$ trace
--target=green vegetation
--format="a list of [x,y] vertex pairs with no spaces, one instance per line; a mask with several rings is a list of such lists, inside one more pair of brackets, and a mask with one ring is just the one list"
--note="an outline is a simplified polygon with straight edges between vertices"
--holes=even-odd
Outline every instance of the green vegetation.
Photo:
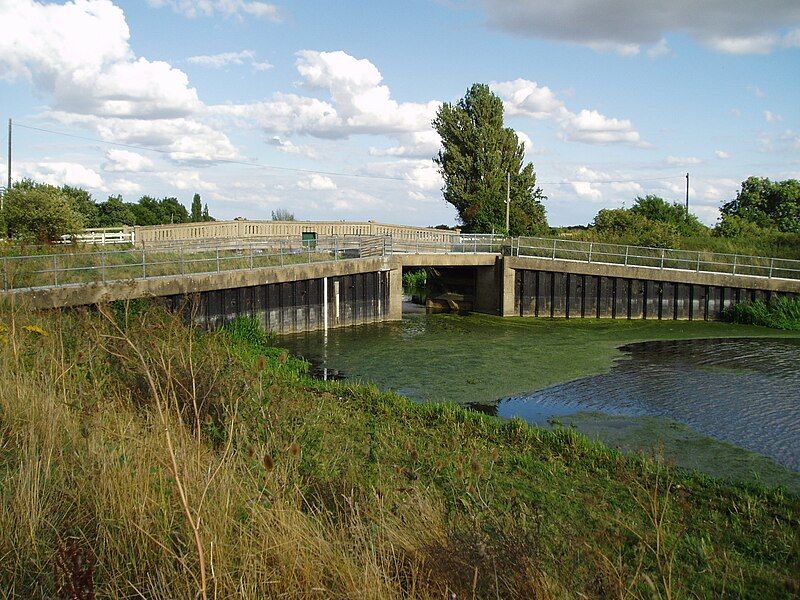
[[424,269],[423,269],[405,271],[403,275],[403,290],[405,294],[421,295],[426,289],[428,272]]
[[86,312],[32,314],[4,309],[0,363],[0,594],[27,597],[118,597],[450,597],[502,598],[629,597],[787,597],[798,593],[800,498],[783,492],[729,484],[673,470],[656,460],[620,454],[569,430],[543,431],[516,421],[504,422],[450,405],[415,404],[372,387],[310,381],[284,352],[263,353],[270,342],[245,321],[215,334],[203,334],[158,311],[145,311],[122,319]]
[[[402,322],[378,323],[365,327],[336,330],[336,363],[331,365],[347,375],[355,374],[385,390],[394,390],[420,401],[484,403],[489,399],[510,397],[588,376],[609,372],[616,361],[626,357],[619,347],[627,344],[652,340],[707,339],[757,337],[798,337],[795,333],[753,326],[701,321],[520,318],[472,314],[466,317],[452,314],[438,314],[405,318]],[[316,362],[322,359],[323,332],[312,332],[307,334],[283,337],[282,341],[292,352]],[[492,349],[488,358],[486,348]]]
[[800,181],[792,179],[779,182],[773,182],[766,178],[750,177],[742,183],[741,189],[734,200],[724,204],[721,210],[723,215],[722,223],[733,217],[743,220],[763,229],[773,228],[783,232],[800,233]]
[[295,221],[295,217],[293,213],[287,209],[279,208],[271,212],[271,217],[273,221]]
[[83,215],[76,210],[67,194],[51,185],[17,185],[5,194],[3,213],[2,217],[8,236],[23,242],[43,244],[60,239],[62,235],[77,233],[84,227]]
[[724,314],[724,318],[733,323],[764,326],[779,329],[800,331],[800,297],[791,298],[785,297],[778,297],[769,302],[761,300],[741,303],[728,308]]
[[25,179],[13,184],[11,190],[5,193],[3,214],[0,215],[0,233],[19,242],[27,243],[34,242],[42,244],[58,240],[62,235],[76,233],[85,228],[97,228],[178,223],[214,220],[209,214],[207,205],[201,209],[199,193],[194,196],[191,216],[183,205],[174,197],[158,199],[148,196],[142,196],[137,203],[125,203],[121,196],[109,196],[105,202],[97,203],[86,190],[66,185],[58,187]]
[[524,164],[524,148],[513,129],[504,127],[504,110],[502,101],[485,84],[474,84],[457,104],[444,103],[437,112],[433,125],[442,140],[443,147],[435,159],[444,180],[444,199],[455,207],[466,232],[489,233],[506,233],[505,219],[508,179],[510,173],[510,236],[539,235],[548,228],[543,203],[544,196],[537,186],[533,163]]
[[[581,240],[687,250],[757,256],[775,257],[800,260],[800,233],[788,227],[780,228],[771,224],[756,211],[734,210],[729,202],[723,206],[723,217],[714,228],[705,227],[694,215],[686,215],[685,207],[679,203],[670,203],[659,197],[649,195],[636,198],[631,209],[602,209],[588,228],[564,228],[553,230],[557,236]],[[797,182],[793,180],[771,184],[781,189],[795,189]],[[770,181],[751,178],[742,184],[744,189],[750,181]],[[791,212],[791,207],[783,206],[781,214]]]

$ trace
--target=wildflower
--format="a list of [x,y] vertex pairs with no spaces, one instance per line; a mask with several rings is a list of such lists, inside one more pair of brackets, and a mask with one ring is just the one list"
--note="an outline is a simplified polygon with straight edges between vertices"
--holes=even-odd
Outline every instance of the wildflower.
[[37,325],[26,325],[22,327],[26,331],[36,334],[43,337],[48,335],[44,329]]

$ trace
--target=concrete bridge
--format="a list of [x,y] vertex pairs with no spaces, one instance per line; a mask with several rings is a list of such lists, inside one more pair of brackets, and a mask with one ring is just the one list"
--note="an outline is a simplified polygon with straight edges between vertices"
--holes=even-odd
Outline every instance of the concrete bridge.
[[290,236],[203,239],[194,243],[147,245],[91,251],[67,249],[60,253],[3,258],[3,289],[0,298],[45,309],[85,305],[135,298],[161,298],[172,307],[187,307],[187,298],[195,301],[195,319],[213,328],[239,315],[255,315],[268,329],[284,333],[402,318],[402,277],[404,270],[425,267],[435,269],[441,278],[455,277],[468,283],[475,311],[506,316],[648,319],[718,319],[725,308],[741,301],[800,295],[800,261],[537,238],[506,238],[429,230],[401,235],[309,235],[310,225],[304,224]]

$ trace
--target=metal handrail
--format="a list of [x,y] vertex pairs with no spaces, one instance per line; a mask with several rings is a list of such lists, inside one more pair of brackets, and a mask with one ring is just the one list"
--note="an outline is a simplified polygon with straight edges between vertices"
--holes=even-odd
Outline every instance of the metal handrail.
[[111,249],[2,257],[3,290],[55,287],[65,285],[196,274],[267,267],[277,267],[300,263],[421,253],[434,254],[490,253],[532,258],[672,270],[731,274],[736,276],[800,280],[800,261],[796,260],[731,254],[533,237],[508,238],[490,234],[459,234],[447,242],[420,238],[416,240],[398,239],[391,236],[331,236],[303,242],[295,238],[270,238],[231,240],[213,245],[186,245],[175,247]]

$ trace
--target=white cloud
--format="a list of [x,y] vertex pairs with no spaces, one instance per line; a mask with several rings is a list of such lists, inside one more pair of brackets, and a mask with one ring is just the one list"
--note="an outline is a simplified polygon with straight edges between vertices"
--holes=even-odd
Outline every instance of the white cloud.
[[753,95],[758,98],[765,98],[767,94],[759,87],[755,85],[748,85],[746,89]]
[[197,170],[182,170],[180,171],[171,171],[158,173],[158,177],[179,190],[186,191],[213,191],[219,189],[215,183],[205,181]]
[[768,123],[777,123],[783,121],[783,117],[780,115],[772,112],[766,109],[763,114],[765,119]]
[[336,183],[330,178],[326,176],[318,174],[313,174],[306,178],[297,182],[297,187],[304,190],[315,191],[333,190],[338,188],[337,187]]
[[313,146],[305,145],[297,145],[290,140],[284,139],[278,136],[274,136],[267,141],[267,143],[282,152],[293,155],[302,155],[314,159],[318,158],[318,152]]
[[666,164],[673,166],[692,166],[696,165],[703,164],[703,160],[697,157],[666,156],[665,160]]
[[577,114],[572,114],[563,124],[563,137],[568,141],[575,141],[602,145],[618,143],[639,144],[641,140],[640,135],[634,128],[630,120],[624,119],[609,118],[594,110],[583,109]]
[[430,192],[440,190],[443,184],[441,176],[435,164],[430,160],[399,160],[399,161],[369,164],[363,171],[367,174],[400,179],[419,191]]
[[437,132],[431,128],[426,131],[414,132],[410,134],[403,134],[397,136],[399,144],[388,148],[370,148],[370,155],[375,156],[390,156],[410,158],[431,158],[437,154],[441,146],[441,140]]
[[5,79],[26,79],[40,92],[52,98],[52,105],[46,114],[60,122],[88,127],[108,141],[151,144],[156,137],[161,140],[154,147],[169,151],[173,160],[205,160],[237,156],[237,152],[226,135],[199,120],[206,108],[189,82],[186,74],[165,62],[136,57],[129,45],[130,33],[122,10],[107,0],[81,0],[64,4],[47,4],[31,0],[4,0],[0,5],[0,72]]
[[662,57],[671,55],[673,52],[671,48],[670,48],[666,39],[662,38],[658,43],[652,46],[647,50],[647,54],[648,58],[652,59],[656,59]]
[[602,192],[599,190],[593,187],[591,183],[581,181],[571,182],[572,188],[578,196],[592,200],[598,200],[602,199]]
[[598,52],[603,53],[613,53],[623,57],[632,57],[638,55],[640,52],[640,45],[635,43],[623,43],[608,41],[598,41],[594,42],[589,42],[585,45]]
[[707,42],[712,48],[725,53],[734,54],[769,54],[775,47],[779,39],[777,35],[771,34],[763,34],[761,35],[734,37],[713,37],[708,39]]
[[81,164],[72,162],[44,161],[36,163],[22,163],[15,167],[15,174],[14,179],[25,177],[58,186],[66,184],[81,187],[104,190],[106,189],[102,178],[99,173]]
[[762,0],[758,2],[739,2],[734,5],[716,0],[675,0],[671,2],[632,2],[628,0],[570,0],[566,2],[551,2],[508,0],[481,0],[490,25],[519,36],[553,39],[583,44],[601,51],[615,51],[624,55],[635,54],[642,44],[657,44],[669,33],[685,33],[716,50],[729,53],[765,53],[780,46],[789,47],[796,43],[800,35],[792,31],[784,35],[780,33],[787,27],[796,27],[800,20],[800,5],[794,0]]
[[217,69],[230,65],[241,65],[255,57],[255,53],[251,50],[245,50],[237,52],[227,52],[210,55],[198,55],[187,58],[188,63],[210,68]]
[[601,145],[617,143],[641,144],[640,134],[635,130],[630,120],[610,118],[594,110],[583,109],[577,114],[567,109],[563,101],[547,86],[541,86],[536,82],[519,78],[512,81],[491,83],[490,88],[503,100],[506,113],[510,116],[525,116],[540,120],[548,118],[559,123],[561,127],[561,137],[566,140]]
[[272,21],[281,21],[281,16],[278,7],[274,4],[253,0],[148,0],[149,5],[156,7],[169,6],[176,12],[191,18],[203,16],[207,17],[219,14],[224,16],[240,18],[247,15]]
[[126,194],[142,192],[143,186],[139,183],[124,179],[118,179],[111,183],[110,188],[114,193]]
[[220,69],[231,65],[238,66],[249,64],[255,71],[265,71],[273,68],[273,65],[267,61],[259,62],[255,59],[256,55],[254,51],[250,50],[244,50],[237,52],[227,52],[210,55],[200,55],[189,57],[186,62],[194,65],[214,69]]
[[151,170],[154,165],[152,160],[138,153],[119,149],[109,149],[105,155],[106,161],[102,166],[103,170],[109,172],[139,172]]
[[717,158],[722,159],[726,159],[730,158],[731,155],[727,152],[722,150],[715,150],[715,154]]

